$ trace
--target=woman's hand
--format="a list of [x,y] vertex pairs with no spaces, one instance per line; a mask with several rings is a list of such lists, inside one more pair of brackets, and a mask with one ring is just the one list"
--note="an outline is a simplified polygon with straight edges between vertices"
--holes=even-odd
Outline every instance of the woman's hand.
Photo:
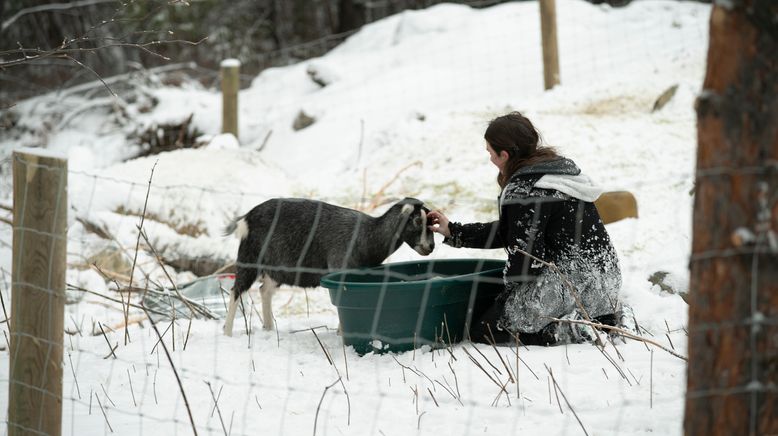
[[450,237],[451,235],[449,228],[449,220],[441,211],[436,210],[432,211],[427,214],[427,219],[428,229],[433,232],[438,233],[446,237]]

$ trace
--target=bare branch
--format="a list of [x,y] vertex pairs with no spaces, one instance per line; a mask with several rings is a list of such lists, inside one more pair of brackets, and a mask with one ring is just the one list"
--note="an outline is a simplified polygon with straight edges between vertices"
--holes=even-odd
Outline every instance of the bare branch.
[[107,3],[119,3],[119,0],[83,0],[79,1],[76,1],[64,3],[56,3],[46,4],[25,8],[19,11],[8,19],[2,22],[0,26],[0,32],[4,31],[17,20],[21,17],[28,14],[58,10],[66,10]]
[[117,94],[113,91],[103,79],[95,70],[72,57],[68,55],[65,55],[64,58],[69,60],[76,64],[82,68],[90,72],[96,76],[110,93],[116,98],[119,98]]
[[207,39],[207,36],[198,41],[178,40],[157,40],[145,43],[119,42],[105,44],[92,47],[74,48],[66,48],[62,46],[49,50],[22,48],[3,51],[0,55],[22,54],[24,57],[4,62],[0,62],[0,69],[7,68],[47,58],[67,58],[67,56],[80,53],[94,53],[101,50],[118,47],[129,48],[135,48],[153,56],[167,61],[169,58],[148,48],[160,45],[179,44],[198,45]]

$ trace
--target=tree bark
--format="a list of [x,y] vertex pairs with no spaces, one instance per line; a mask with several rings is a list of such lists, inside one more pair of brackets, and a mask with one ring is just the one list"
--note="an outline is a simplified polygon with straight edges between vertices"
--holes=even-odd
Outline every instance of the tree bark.
[[687,435],[759,435],[778,434],[778,235],[778,95],[778,29],[774,23],[777,7],[774,0],[732,0],[718,3],[712,8],[707,70],[702,92],[697,102],[698,126],[698,150],[690,283],[688,380],[684,428]]

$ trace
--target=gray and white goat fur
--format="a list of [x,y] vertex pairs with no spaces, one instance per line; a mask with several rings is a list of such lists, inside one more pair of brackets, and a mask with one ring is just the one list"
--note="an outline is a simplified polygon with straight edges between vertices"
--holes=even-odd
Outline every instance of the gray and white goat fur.
[[259,276],[263,327],[268,330],[273,329],[272,295],[280,284],[309,288],[318,286],[322,276],[331,270],[378,266],[405,242],[420,254],[426,256],[434,249],[433,233],[427,229],[427,209],[418,199],[406,198],[396,203],[380,217],[374,217],[358,211],[313,200],[289,198],[276,198],[259,204],[245,215],[234,220],[225,230],[227,235],[235,233],[240,240],[236,265],[236,276],[224,328],[224,334],[231,337],[236,309],[242,295]]

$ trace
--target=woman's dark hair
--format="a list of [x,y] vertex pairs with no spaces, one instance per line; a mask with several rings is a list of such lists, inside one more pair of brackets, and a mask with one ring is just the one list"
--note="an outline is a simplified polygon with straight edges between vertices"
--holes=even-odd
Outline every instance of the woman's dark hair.
[[504,171],[498,174],[497,181],[501,188],[505,186],[513,174],[520,168],[541,162],[558,158],[559,156],[553,148],[540,145],[541,141],[539,134],[529,119],[519,112],[513,112],[493,119],[489,124],[483,137],[497,154],[505,150],[509,156]]

